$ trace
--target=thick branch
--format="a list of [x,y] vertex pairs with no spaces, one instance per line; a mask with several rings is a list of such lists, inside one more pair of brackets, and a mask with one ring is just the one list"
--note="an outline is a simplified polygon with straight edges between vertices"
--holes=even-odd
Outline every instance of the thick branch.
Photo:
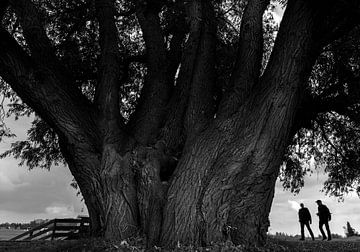
[[83,140],[85,136],[90,137],[96,145],[98,139],[92,123],[91,109],[87,103],[81,105],[80,101],[74,101],[72,96],[57,84],[57,80],[51,75],[44,74],[39,64],[31,59],[10,35],[5,29],[0,28],[0,73],[2,77],[12,88],[26,104],[27,104],[48,123],[55,129],[57,133],[63,135],[71,142],[77,141],[85,143]]
[[122,77],[126,75],[125,70],[120,67],[125,65],[120,61],[118,45],[119,45],[117,30],[114,17],[115,13],[114,0],[97,0],[95,3],[97,18],[99,23],[100,41],[101,53],[99,69],[99,82],[96,91],[95,101],[100,111],[101,117],[101,128],[103,128],[105,143],[113,143],[121,141],[122,133],[120,129],[122,126],[122,118],[120,114],[119,103],[119,91]]
[[187,137],[187,141],[190,141],[203,130],[214,117],[215,109],[215,101],[214,97],[215,87],[215,59],[217,26],[213,7],[209,1],[201,1],[201,13],[194,13],[194,18],[201,20],[200,25],[200,35],[198,47],[191,78],[191,87],[188,107],[187,108],[185,120],[185,128]]
[[52,43],[48,37],[47,37],[44,25],[40,18],[41,14],[31,1],[23,0],[10,0],[11,5],[14,9],[20,21],[24,36],[31,52],[31,57],[40,65],[47,70],[53,72],[62,82],[66,83],[69,80],[65,78],[70,76],[69,74],[60,63],[57,59],[55,52],[53,48]]
[[178,152],[188,136],[193,134],[196,135],[203,125],[207,123],[208,119],[213,116],[212,92],[214,81],[214,59],[215,35],[216,27],[213,23],[214,19],[211,19],[213,12],[211,4],[205,1],[197,0],[187,4],[187,17],[190,23],[190,32],[183,51],[181,65],[174,92],[171,98],[168,115],[164,126],[161,133],[161,137],[169,148],[176,152]]
[[[308,76],[314,61],[318,55],[321,48],[353,28],[358,23],[352,21],[353,17],[349,16],[347,22],[349,26],[340,33],[336,28],[343,25],[344,18],[336,15],[341,15],[343,12],[333,6],[327,6],[326,11],[311,3],[305,3],[299,6],[293,2],[289,2],[282,23],[269,64],[264,75],[264,79],[267,80],[278,74],[285,76],[291,71],[294,73],[289,80],[290,86],[296,84],[297,87],[293,86],[294,90],[300,88],[299,97],[300,97],[292,132],[295,133],[299,128],[306,127],[311,127],[311,122],[320,113],[331,111],[335,111],[340,114],[348,114],[351,106],[358,102],[356,98],[350,94],[348,95],[337,89],[343,85],[336,85],[336,89],[326,97],[313,97],[307,90],[305,86],[308,81]],[[347,71],[345,81],[351,87],[356,86],[358,80],[354,80],[351,73]],[[307,26],[300,27],[301,19],[306,19]],[[299,34],[292,32],[293,27],[298,27]],[[293,71],[296,63],[300,67],[297,71]],[[281,86],[276,87],[276,82],[272,89],[283,87]],[[269,85],[265,80],[261,85]],[[354,90],[350,93],[356,93]]]
[[169,62],[168,70],[168,74],[169,82],[174,82],[176,73],[179,67],[181,61],[183,49],[183,45],[188,28],[186,22],[184,14],[179,16],[175,21],[176,24],[172,27],[171,34],[173,35],[170,41],[170,44],[168,54],[168,64]]
[[166,52],[166,47],[164,41],[164,37],[162,33],[158,11],[159,11],[158,7],[148,3],[148,5],[140,7],[136,14],[141,27],[146,47],[147,74],[145,80],[144,86],[141,92],[140,100],[135,112],[132,116],[129,123],[129,129],[131,129],[137,141],[146,144],[155,140],[157,134],[162,124],[165,113],[165,108],[168,101],[171,88],[168,82],[167,70],[168,62]]
[[243,102],[248,95],[252,88],[257,83],[260,73],[261,65],[263,54],[263,14],[270,1],[268,0],[254,0],[248,2],[243,15],[240,30],[240,38],[238,46],[238,51],[236,59],[236,63],[230,80],[230,88],[224,96],[224,100],[220,106],[220,114],[225,115],[225,116],[234,113]]
[[44,25],[40,18],[41,14],[36,7],[31,1],[23,0],[9,0],[10,4],[14,9],[20,21],[20,22],[26,42],[31,52],[31,56],[32,60],[37,62],[38,67],[37,71],[41,71],[43,75],[51,76],[53,83],[57,85],[70,95],[74,101],[81,103],[87,103],[86,96],[82,95],[80,90],[73,85],[71,74],[58,59],[56,55],[50,39],[47,37]]

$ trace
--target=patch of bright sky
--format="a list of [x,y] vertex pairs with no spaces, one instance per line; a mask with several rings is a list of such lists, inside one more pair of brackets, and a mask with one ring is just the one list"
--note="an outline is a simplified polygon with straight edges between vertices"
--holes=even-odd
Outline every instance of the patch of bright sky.
[[[76,197],[76,190],[69,185],[73,178],[68,168],[63,166],[53,166],[50,171],[38,168],[30,171],[26,166],[18,166],[19,161],[11,157],[0,159],[0,223],[7,222],[28,222],[35,219],[48,219],[70,217],[74,217],[87,214],[86,208],[80,197]],[[12,118],[6,119],[7,125],[18,137],[3,139],[0,143],[0,151],[1,153],[9,149],[11,143],[17,140],[24,140],[26,137],[26,132],[30,127],[32,118],[25,117],[16,121]]]
[[284,191],[283,187],[279,181],[276,182],[275,194],[270,215],[270,224],[269,233],[274,234],[277,232],[281,232],[293,235],[300,234],[300,226],[298,220],[298,211],[300,208],[300,203],[303,203],[309,210],[312,216],[312,223],[311,227],[316,237],[320,234],[318,227],[317,204],[314,202],[319,199],[329,208],[332,215],[332,219],[329,225],[332,233],[336,233],[343,236],[345,235],[343,228],[348,220],[352,226],[356,230],[360,231],[360,215],[358,214],[360,211],[360,198],[354,193],[345,196],[343,202],[339,202],[337,198],[326,196],[324,192],[322,192],[323,184],[327,178],[327,175],[320,171],[310,176],[305,177],[305,186],[301,190],[299,194],[295,195],[288,191]]
[[276,4],[274,10],[273,15],[274,19],[278,24],[280,23],[285,10],[285,8],[281,8],[283,7],[279,4]]

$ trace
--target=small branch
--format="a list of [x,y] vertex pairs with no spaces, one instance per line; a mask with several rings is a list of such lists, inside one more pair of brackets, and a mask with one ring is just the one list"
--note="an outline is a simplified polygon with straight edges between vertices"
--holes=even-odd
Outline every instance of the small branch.
[[234,26],[234,24],[230,22],[227,18],[223,16],[220,16],[217,18],[223,21],[224,21],[225,25],[229,25],[233,30],[234,32],[239,33],[240,31],[240,29]]
[[335,151],[335,155],[337,152],[344,160],[348,160],[347,159],[342,153],[332,142],[328,137],[326,132],[325,129],[324,129],[322,124],[317,120],[316,121],[317,123],[324,139]]

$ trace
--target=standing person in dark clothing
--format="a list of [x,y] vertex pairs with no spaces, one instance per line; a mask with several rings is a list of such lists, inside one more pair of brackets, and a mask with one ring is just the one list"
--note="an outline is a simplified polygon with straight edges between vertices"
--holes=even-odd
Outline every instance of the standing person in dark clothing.
[[314,240],[314,235],[311,229],[310,225],[312,222],[311,215],[308,209],[309,208],[304,207],[304,205],[302,202],[300,205],[301,207],[298,212],[299,220],[301,228],[301,239],[299,240],[305,240],[304,231],[304,226],[306,226],[311,236],[312,240]]
[[[329,242],[331,239],[331,233],[330,231],[328,222],[331,220],[331,214],[329,210],[326,205],[323,205],[321,200],[317,200],[316,202],[318,205],[318,211],[317,215],[319,216],[319,228],[323,237],[323,240],[326,240],[326,238]],[[327,238],[323,230],[323,225],[325,225],[328,237],[327,235]]]

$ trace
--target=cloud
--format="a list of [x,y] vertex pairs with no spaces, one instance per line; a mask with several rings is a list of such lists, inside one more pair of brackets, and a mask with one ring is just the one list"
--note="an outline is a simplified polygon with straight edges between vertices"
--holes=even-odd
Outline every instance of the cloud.
[[11,181],[9,177],[3,172],[0,171],[0,191],[5,192],[11,191],[14,190],[15,186]]
[[[0,223],[5,222],[27,222],[39,218],[46,219],[62,217],[75,217],[82,212],[83,208],[86,212],[86,208],[80,197],[76,197],[76,191],[70,185],[73,177],[68,168],[63,166],[51,167],[50,171],[37,168],[30,171],[26,166],[18,167],[19,160],[15,160],[12,156],[0,160]],[[26,139],[26,131],[30,128],[33,117],[23,117],[16,121],[12,118],[6,118],[6,125],[18,136],[15,138],[4,138],[0,143],[0,154],[10,148],[12,142]]]
[[298,202],[290,200],[288,200],[289,205],[290,203],[291,208],[297,212],[300,208],[300,204]]
[[5,171],[0,169],[0,192],[10,192],[15,190],[18,188],[23,187],[29,185],[29,183],[21,181],[18,176],[11,176],[11,174],[7,174]]
[[71,217],[77,214],[75,213],[74,208],[75,207],[68,205],[52,205],[54,206],[50,206],[46,207],[45,212],[50,215],[53,215],[57,217]]

